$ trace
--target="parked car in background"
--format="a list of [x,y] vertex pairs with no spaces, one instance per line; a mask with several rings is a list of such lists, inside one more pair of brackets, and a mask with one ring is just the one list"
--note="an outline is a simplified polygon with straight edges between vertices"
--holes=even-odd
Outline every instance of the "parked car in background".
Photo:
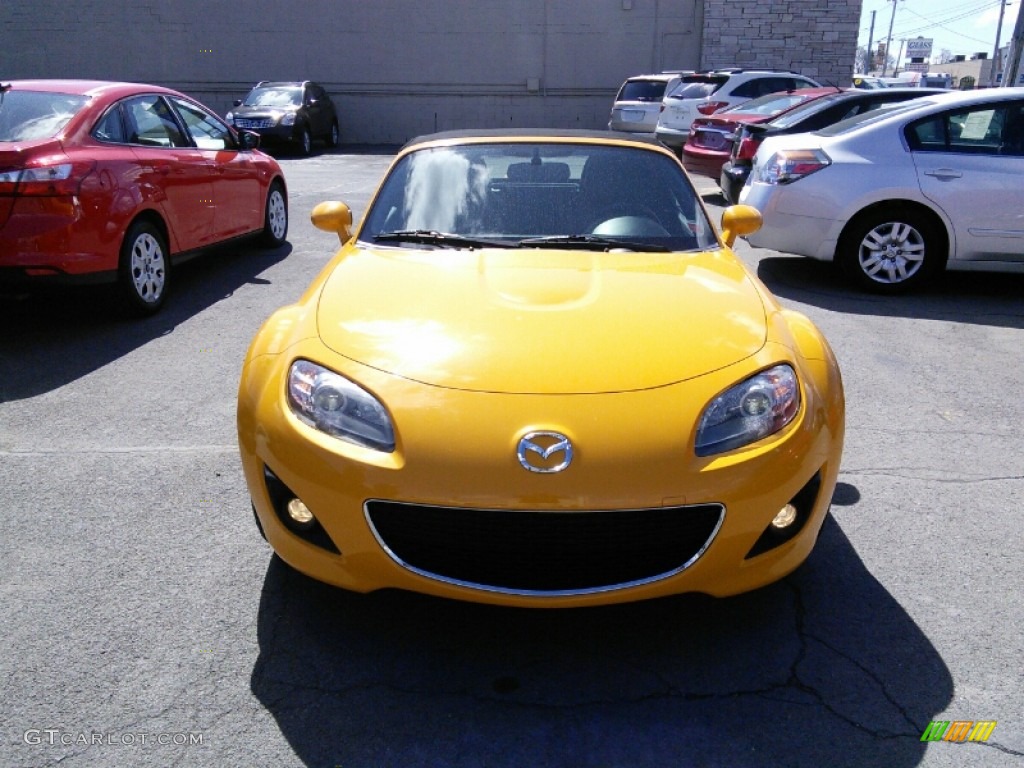
[[551,608],[618,603],[688,592],[726,597],[784,578],[810,555],[832,499],[842,452],[845,416],[841,374],[827,341],[804,314],[784,309],[729,246],[758,225],[757,212],[740,205],[724,211],[719,235],[689,179],[670,152],[652,139],[596,132],[491,130],[452,132],[417,138],[400,151],[355,230],[350,207],[332,200],[313,208],[313,224],[338,236],[341,247],[298,302],[271,315],[255,337],[242,367],[237,412],[239,453],[258,526],[282,561],[318,580],[360,592],[394,588],[477,602]]
[[797,106],[837,92],[837,87],[823,88],[808,88],[766,95],[719,111],[712,116],[695,119],[691,125],[688,138],[682,149],[681,157],[683,165],[690,173],[709,177],[718,180],[723,163],[728,159],[739,127],[748,123],[759,123],[785,113]]
[[611,112],[608,124],[609,130],[653,135],[657,123],[665,93],[672,90],[686,72],[663,72],[663,73],[630,77],[622,84],[616,96]]
[[257,131],[266,146],[287,145],[305,156],[311,153],[313,140],[323,140],[328,147],[336,147],[340,139],[339,119],[334,103],[321,85],[310,81],[274,82],[264,81],[257,84],[244,99],[235,100],[233,109],[227,113],[226,119],[237,128]]
[[751,244],[837,262],[847,276],[862,288],[890,294],[918,287],[949,264],[982,266],[1024,260],[1024,87],[978,90],[946,92],[864,113],[815,132],[776,137],[763,141],[739,200],[760,210],[765,225],[748,238]]
[[692,121],[701,116],[708,116],[722,109],[766,94],[811,87],[820,87],[819,83],[796,73],[767,70],[724,69],[687,75],[664,97],[655,133],[657,138],[666,145],[679,151],[686,141]]
[[951,73],[941,72],[929,72],[922,73],[917,86],[924,88],[932,88],[953,89],[953,77]]
[[718,179],[724,198],[731,203],[736,203],[752,166],[754,156],[761,143],[766,137],[817,130],[845,119],[890,103],[902,102],[943,91],[939,89],[905,88],[887,88],[878,89],[856,89],[834,92],[813,101],[799,105],[767,121],[758,123],[748,121],[737,127],[734,141],[731,145],[729,158],[721,167]]
[[24,80],[0,85],[0,283],[116,282],[131,309],[142,314],[157,312],[169,291],[174,265],[209,245],[259,233],[268,246],[283,244],[288,227],[287,194],[282,170],[274,159],[255,149],[260,140],[254,133],[237,133],[210,110],[179,92],[153,85],[75,80]]
[[890,87],[889,84],[884,81],[879,77],[858,74],[853,76],[852,83],[854,88],[868,90],[884,89]]

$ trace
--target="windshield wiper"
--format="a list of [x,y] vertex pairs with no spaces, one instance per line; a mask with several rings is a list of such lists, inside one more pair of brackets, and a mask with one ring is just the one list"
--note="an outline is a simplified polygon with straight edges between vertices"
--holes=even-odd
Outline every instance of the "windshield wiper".
[[645,252],[668,252],[670,249],[662,245],[636,242],[585,234],[576,235],[559,235],[529,238],[521,240],[517,243],[517,247],[526,248],[536,248],[554,245],[564,246],[570,249],[605,251],[618,249]]
[[509,248],[508,242],[467,237],[461,235],[430,230],[416,229],[418,230],[401,230],[379,233],[372,238],[376,242],[403,242],[427,244],[453,248]]

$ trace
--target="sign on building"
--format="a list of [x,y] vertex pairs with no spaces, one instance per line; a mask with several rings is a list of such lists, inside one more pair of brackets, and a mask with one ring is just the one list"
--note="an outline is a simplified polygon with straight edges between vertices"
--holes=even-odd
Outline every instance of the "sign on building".
[[930,58],[932,51],[933,39],[927,39],[922,37],[906,40],[906,56],[909,58]]

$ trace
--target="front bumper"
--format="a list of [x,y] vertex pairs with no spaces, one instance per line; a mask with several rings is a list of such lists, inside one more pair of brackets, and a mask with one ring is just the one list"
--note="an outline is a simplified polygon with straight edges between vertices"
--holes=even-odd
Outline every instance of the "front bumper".
[[260,135],[262,144],[271,145],[275,144],[292,143],[299,141],[299,136],[297,132],[298,124],[288,125],[275,124],[271,125],[264,125],[258,122],[259,127],[247,127],[255,121],[261,121],[261,118],[235,118],[234,125],[237,130],[250,130]]
[[[709,397],[744,376],[735,370],[719,372],[701,380],[644,392],[560,397],[459,392],[403,381],[350,364],[343,372],[377,394],[386,392],[399,441],[394,454],[382,454],[328,437],[293,418],[284,397],[284,376],[296,356],[326,361],[316,341],[301,342],[292,354],[251,358],[244,371],[239,394],[238,423],[242,463],[256,512],[271,546],[293,567],[319,580],[356,591],[398,588],[451,598],[510,605],[561,607],[630,601],[686,592],[723,596],[750,590],[784,577],[809,555],[830,502],[838,470],[843,431],[841,384],[833,362],[813,361],[797,369],[804,385],[802,414],[781,433],[741,450],[703,459],[693,456],[691,426]],[[515,444],[524,431],[549,427],[569,436],[578,449],[571,467],[558,475],[525,472],[516,458]],[[812,482],[818,483],[799,533],[790,540],[751,556],[774,515]],[[657,542],[682,516],[699,529],[674,562],[633,571],[629,560],[643,559],[645,542]],[[318,541],[289,525],[268,489],[267,472],[312,511],[325,537]],[[551,575],[561,558],[570,559],[584,546],[590,576]],[[518,568],[515,577],[493,576],[497,550]],[[579,543],[586,537],[604,539],[596,545],[612,575],[605,578],[592,549]],[[626,537],[649,517],[668,527]],[[667,419],[636,419],[650,413],[673,415]],[[547,539],[541,544],[532,529],[539,525]]]

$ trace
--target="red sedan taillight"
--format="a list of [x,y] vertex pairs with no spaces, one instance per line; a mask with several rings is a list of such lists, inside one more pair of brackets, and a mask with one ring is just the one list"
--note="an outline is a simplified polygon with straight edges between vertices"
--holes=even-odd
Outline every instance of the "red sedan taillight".
[[19,169],[0,172],[0,196],[68,196],[78,194],[82,182],[95,169],[96,161],[84,161],[74,162],[69,160],[65,162],[36,165]]
[[751,160],[755,155],[761,140],[748,135],[743,137],[740,141],[735,155],[737,159],[744,160]]
[[710,101],[712,102],[707,102],[697,105],[697,109],[701,114],[710,115],[727,106],[728,106],[728,102],[722,101]]

